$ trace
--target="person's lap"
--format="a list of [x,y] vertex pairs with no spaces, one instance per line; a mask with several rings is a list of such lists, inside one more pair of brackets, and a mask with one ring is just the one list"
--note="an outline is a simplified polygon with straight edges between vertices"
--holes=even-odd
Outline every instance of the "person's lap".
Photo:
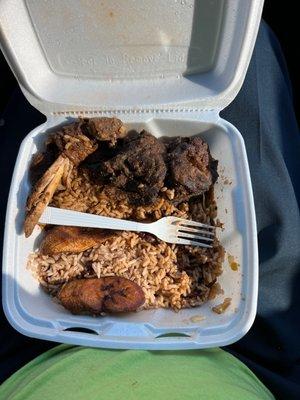
[[[260,263],[260,281],[258,313],[255,323],[248,334],[237,343],[226,348],[230,352],[246,363],[278,398],[300,398],[299,371],[300,347],[298,343],[299,321],[297,308],[300,304],[300,295],[297,291],[297,284],[300,280],[298,267],[300,262],[300,227],[299,204],[300,181],[297,175],[300,169],[300,137],[293,109],[291,91],[286,68],[278,43],[266,25],[262,24],[253,56],[243,87],[235,100],[222,112],[222,116],[234,124],[242,134],[246,144],[253,184],[258,228]],[[14,163],[20,143],[25,134],[43,121],[44,117],[31,107],[24,98],[18,89],[3,114],[4,125],[0,127],[0,169],[2,178],[0,204],[1,217],[0,226],[4,226],[4,218],[8,191]],[[0,318],[0,381],[4,380],[23,365],[56,344],[24,337],[10,327],[2,311]]]

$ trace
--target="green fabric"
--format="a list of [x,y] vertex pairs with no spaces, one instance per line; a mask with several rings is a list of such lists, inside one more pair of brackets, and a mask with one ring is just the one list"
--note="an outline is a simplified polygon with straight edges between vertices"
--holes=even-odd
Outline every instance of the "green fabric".
[[129,400],[136,399],[140,400],[147,399],[155,400],[164,399],[203,399],[254,400],[275,399],[267,389],[245,365],[225,351],[218,349],[195,351],[166,352],[108,350],[61,345],[38,357],[21,369],[0,386],[0,400],[75,400],[124,399]]

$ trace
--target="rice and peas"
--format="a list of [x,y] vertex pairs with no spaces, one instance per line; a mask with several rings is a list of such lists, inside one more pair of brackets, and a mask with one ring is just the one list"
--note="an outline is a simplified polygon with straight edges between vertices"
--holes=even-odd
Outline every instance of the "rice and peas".
[[[64,283],[75,278],[81,278],[113,276],[120,276],[130,279],[142,287],[145,297],[144,309],[157,308],[170,308],[177,310],[184,308],[197,306],[223,292],[216,278],[222,273],[222,263],[224,259],[224,249],[216,239],[213,248],[209,249],[169,244],[156,240],[148,235],[131,232],[120,232],[100,245],[80,253],[62,253],[50,256],[42,254],[38,251],[29,255],[28,268],[51,295],[55,296]],[[216,205],[211,192],[196,201],[182,203],[177,207],[171,203],[172,195],[172,190],[163,188],[156,203],[150,206],[132,207],[120,193],[112,193],[113,188],[102,187],[90,182],[89,178],[85,171],[73,168],[64,182],[55,193],[51,204],[56,207],[113,217],[140,220],[154,220],[171,215],[195,220],[200,222],[211,223],[216,216]]]

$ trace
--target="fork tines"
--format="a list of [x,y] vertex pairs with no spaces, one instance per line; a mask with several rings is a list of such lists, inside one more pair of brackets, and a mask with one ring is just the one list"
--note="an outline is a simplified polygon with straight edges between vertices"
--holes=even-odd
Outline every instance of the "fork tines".
[[211,243],[214,241],[215,233],[215,226],[213,226],[194,221],[182,219],[177,223],[178,226],[177,231],[177,235],[179,240],[178,243],[183,244],[190,245],[194,245],[208,248],[212,247]]

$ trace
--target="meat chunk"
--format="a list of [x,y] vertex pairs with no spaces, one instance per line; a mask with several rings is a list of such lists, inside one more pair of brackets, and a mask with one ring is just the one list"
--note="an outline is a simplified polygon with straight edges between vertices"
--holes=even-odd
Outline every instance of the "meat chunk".
[[105,312],[128,312],[137,310],[145,301],[145,297],[142,288],[134,282],[122,277],[113,276],[109,277],[73,280],[65,284],[59,292],[58,297],[64,307],[74,314],[89,313],[89,314],[98,315]]
[[[30,236],[33,230],[44,210],[46,206],[50,203],[55,192],[61,182],[63,176],[68,174],[68,171],[75,166],[76,166],[90,154],[96,150],[97,146],[94,140],[91,140],[77,130],[80,129],[76,126],[72,132],[71,131],[67,134],[62,131],[57,132],[50,140],[49,143],[54,143],[57,147],[60,155],[57,158],[53,163],[36,182],[32,192],[28,198],[26,208],[26,215],[24,225],[24,231],[26,237]],[[43,156],[35,156],[34,161],[36,165],[33,169],[37,170],[37,166],[46,158]]]
[[59,151],[55,143],[47,143],[45,152],[39,152],[35,154],[32,158],[30,166],[29,174],[31,183],[34,185],[44,174],[47,171],[57,158],[59,154]]
[[107,142],[111,145],[115,145],[117,139],[123,138],[127,133],[126,129],[123,124],[122,121],[116,118],[108,118],[104,117],[102,118],[80,119],[77,121],[68,125],[64,126],[59,130],[53,134],[50,140],[55,143],[61,153],[71,160],[74,165],[76,166],[84,160],[98,148],[98,142]]
[[45,162],[45,155],[41,154],[35,156],[34,161],[33,171],[38,172],[38,166],[47,165],[43,173],[35,183],[33,190],[27,201],[26,214],[24,225],[24,231],[26,237],[30,236],[45,208],[51,201],[56,190],[62,180],[63,176],[67,176],[71,168],[76,167],[91,154],[97,149],[98,145],[97,141],[108,141],[112,144],[115,144],[116,139],[125,135],[126,131],[121,121],[115,118],[95,118],[91,119],[81,119],[71,124],[62,127],[49,137],[48,144],[54,146],[57,151],[57,157],[52,164]]
[[148,204],[154,201],[163,185],[166,174],[166,167],[164,159],[165,147],[160,141],[146,131],[142,131],[141,133],[125,140],[124,146],[116,156],[105,162],[100,166],[98,171],[100,180],[113,185],[131,194],[130,198],[133,203],[138,204]]
[[72,252],[79,253],[102,243],[115,235],[114,231],[98,229],[83,228],[67,226],[57,226],[48,231],[41,244],[40,251],[44,254],[51,255],[63,252]]
[[111,118],[104,117],[100,118],[92,118],[87,120],[88,124],[88,131],[90,135],[94,136],[97,140],[110,142],[114,146],[117,140],[117,139],[124,138],[127,133],[126,129],[121,120],[115,118]]
[[184,201],[190,198],[204,193],[214,184],[218,177],[217,168],[218,162],[212,158],[209,149],[208,144],[199,137],[190,137],[188,138],[177,138],[169,144],[169,151],[168,155],[169,167],[169,179],[171,184],[175,189],[174,201]]
[[83,120],[79,120],[79,121],[63,127],[52,136],[50,140],[52,140],[56,145],[61,153],[70,160],[73,164],[75,166],[79,165],[85,158],[96,150],[98,146],[94,138],[90,139],[88,136],[83,133],[85,124],[86,124]]
[[72,137],[77,137],[83,136],[90,139],[92,141],[104,142],[108,142],[114,146],[117,140],[123,138],[127,135],[127,131],[121,120],[114,118],[100,117],[102,118],[89,118],[80,119],[73,123],[64,126],[53,135],[53,139],[61,151],[66,150],[64,144],[69,142]]

